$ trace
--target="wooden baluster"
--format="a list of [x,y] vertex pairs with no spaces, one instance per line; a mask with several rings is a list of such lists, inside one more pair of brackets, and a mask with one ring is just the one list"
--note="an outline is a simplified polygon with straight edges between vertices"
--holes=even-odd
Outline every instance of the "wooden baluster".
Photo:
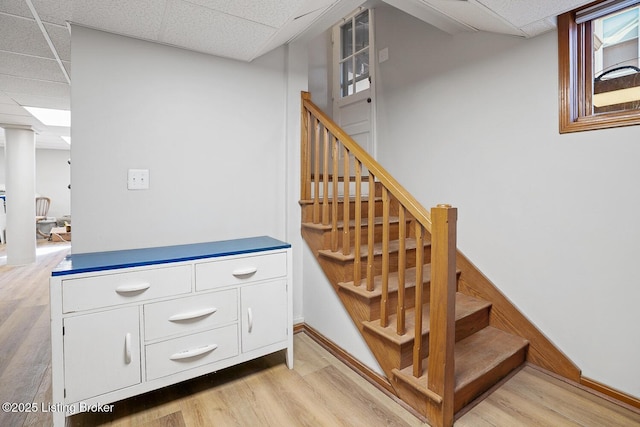
[[361,278],[361,239],[362,205],[361,182],[362,167],[360,162],[355,158],[355,198],[354,215],[355,219],[354,234],[354,286],[360,286]]
[[329,225],[329,132],[325,127],[324,131],[323,146],[323,191],[322,214],[322,225]]
[[302,120],[301,133],[301,200],[309,200],[311,196],[311,154],[310,150],[311,134],[311,112],[304,106],[304,102],[311,99],[310,93],[306,92],[302,92],[302,103],[301,116]]
[[369,172],[368,189],[368,209],[367,228],[368,234],[367,243],[368,247],[367,262],[367,290],[371,292],[374,288],[375,265],[374,267],[374,250],[375,236],[374,232],[375,218],[375,202],[374,175]]
[[405,307],[405,281],[406,259],[406,227],[405,208],[401,204],[399,207],[399,241],[398,264],[398,281],[397,304],[397,335],[404,335],[406,332],[406,327],[405,322],[406,318]]
[[387,327],[389,322],[388,290],[389,276],[389,193],[387,189],[383,187],[382,192],[383,211],[382,252],[382,289],[380,313],[381,313],[381,327]]
[[415,332],[413,352],[413,375],[417,378],[422,375],[422,315],[423,307],[422,286],[417,285],[423,283],[424,246],[423,241],[423,228],[421,224],[415,221],[416,259],[416,275],[415,298]]
[[320,222],[320,203],[319,205],[320,179],[320,124],[318,119],[314,117],[314,127],[315,131],[314,146],[314,157],[313,178],[314,182],[313,209],[313,223],[316,224]]
[[344,210],[343,221],[343,234],[342,249],[343,255],[348,255],[351,253],[350,244],[350,232],[349,228],[350,210],[350,189],[349,191],[350,183],[350,162],[348,149],[343,144],[343,158],[344,162],[343,175],[344,201],[343,206]]
[[456,232],[457,210],[449,205],[439,205],[431,210],[432,230],[431,291],[430,304],[430,325],[428,375],[428,388],[442,397],[442,405],[434,416],[438,416],[442,421],[441,425],[453,425],[453,409],[455,380],[454,371],[455,320],[456,268]]
[[332,135],[332,153],[333,173],[332,177],[333,183],[333,188],[332,219],[331,242],[331,251],[338,251],[339,246],[338,231],[337,227],[338,219],[338,196],[339,182],[338,178],[339,172],[339,152],[338,141],[336,137]]

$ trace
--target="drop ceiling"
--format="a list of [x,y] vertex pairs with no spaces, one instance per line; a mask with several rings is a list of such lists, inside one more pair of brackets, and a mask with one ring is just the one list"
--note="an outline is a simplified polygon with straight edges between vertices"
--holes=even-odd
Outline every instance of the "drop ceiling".
[[[0,123],[31,126],[37,131],[36,148],[68,149],[69,145],[60,138],[70,135],[70,128],[46,126],[29,114],[22,106],[62,109],[70,110],[70,88],[72,77],[69,23],[237,60],[250,61],[299,36],[321,19],[336,22],[347,7],[355,8],[360,2],[355,0],[50,0],[3,0],[0,4]],[[532,37],[555,28],[555,16],[590,1],[578,0],[383,0],[389,4],[415,16],[447,32],[487,31],[523,37]],[[4,132],[0,132],[0,145],[4,144]]]

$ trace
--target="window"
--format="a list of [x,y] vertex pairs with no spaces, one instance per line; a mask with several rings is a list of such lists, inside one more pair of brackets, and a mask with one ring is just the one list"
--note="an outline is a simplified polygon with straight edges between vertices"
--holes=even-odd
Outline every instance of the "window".
[[639,40],[640,0],[604,0],[564,14],[558,17],[560,130],[561,133],[640,124],[640,45]]
[[369,72],[369,9],[364,11],[348,19],[340,28],[340,41],[341,45],[340,52],[340,94],[342,98],[354,94],[370,87]]

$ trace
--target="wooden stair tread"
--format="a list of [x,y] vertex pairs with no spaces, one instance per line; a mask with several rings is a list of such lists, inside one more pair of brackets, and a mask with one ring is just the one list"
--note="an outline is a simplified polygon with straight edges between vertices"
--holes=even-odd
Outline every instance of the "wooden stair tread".
[[[497,368],[502,364],[522,352],[522,360],[520,364],[524,362],[524,351],[528,345],[528,340],[490,326],[489,326],[460,341],[455,344],[455,393],[459,393],[478,379],[486,375],[490,375],[491,371]],[[428,373],[426,369],[424,374],[420,378],[413,377],[412,366],[400,370],[394,369],[393,374],[396,378],[410,385],[427,396],[432,393],[427,390]],[[424,367],[428,366],[428,357],[422,361]]]
[[[347,292],[358,295],[366,299],[372,299],[380,297],[382,293],[382,275],[374,276],[373,290],[366,290],[367,278],[361,279],[360,286],[355,286],[353,281],[345,282],[338,282],[338,287]],[[405,269],[405,290],[415,288],[416,267],[409,267]],[[399,286],[398,279],[398,271],[389,272],[388,287],[388,292],[391,293],[397,292]],[[431,264],[423,264],[423,284],[430,284],[431,272]],[[461,274],[459,269],[456,272],[457,275]]]
[[[298,201],[300,205],[312,205],[315,203],[315,199],[302,199]],[[361,202],[369,202],[369,196],[367,195],[361,195]],[[337,199],[338,203],[344,203],[344,197],[340,195]],[[356,200],[355,196],[349,196],[348,201],[354,203]],[[382,201],[382,197],[378,196],[374,196],[373,199],[375,201]],[[329,204],[333,203],[333,197],[329,197],[328,202]],[[321,205],[323,202],[323,198],[319,198],[318,201]]]
[[[341,250],[335,252],[327,249],[318,250],[319,255],[345,262],[354,260],[354,251],[348,255],[344,255]],[[406,250],[411,250],[416,248],[416,240],[412,238],[405,238],[405,244]],[[393,240],[389,242],[389,252],[397,252],[399,249],[399,240]],[[374,256],[378,256],[382,254],[382,243],[374,243]],[[361,245],[360,253],[363,258],[367,256],[368,249],[368,245]],[[430,241],[424,239],[424,247],[430,246]]]
[[[385,327],[380,326],[380,320],[364,321],[363,324],[364,328],[385,338],[389,341],[399,346],[406,344],[413,341],[415,336],[415,309],[406,309],[405,323],[406,331],[405,335],[398,335],[396,330],[397,314],[393,314],[389,316],[389,325]],[[456,294],[456,304],[455,317],[456,321],[482,310],[488,309],[491,305],[490,303],[458,292]],[[422,311],[422,327],[423,335],[429,333],[430,327],[430,311],[429,304],[424,304]]]
[[[332,224],[326,224],[309,222],[305,222],[301,224],[303,228],[315,229],[316,230],[330,231],[332,228]],[[394,216],[389,216],[389,224],[394,224],[399,223],[399,218]],[[374,225],[383,225],[383,217],[374,217]],[[337,223],[337,229],[344,229],[344,221],[340,219]],[[362,218],[362,228],[365,229],[368,224],[367,218]],[[349,228],[355,228],[355,220],[348,220],[349,224]]]
[[[345,180],[345,176],[341,175],[339,175],[335,176],[334,174],[330,173],[331,174],[327,174],[327,178],[329,181],[333,181],[334,177],[338,179],[338,181],[344,182]],[[347,181],[351,182],[355,182],[357,177],[353,175],[349,175]],[[319,174],[318,173],[317,178],[321,181],[324,179],[325,174]],[[313,173],[310,177],[310,178],[312,182],[316,177]],[[375,180],[374,182],[375,184],[379,183],[379,181]],[[362,181],[368,183],[368,178],[367,181]]]
[[[366,288],[367,278],[362,279],[359,286],[355,286],[353,281],[345,282],[339,282],[338,286],[344,290],[368,299],[380,297],[382,293],[382,275],[374,276],[374,286],[373,290],[369,291]],[[415,267],[405,268],[405,289],[415,288],[416,276]],[[388,293],[397,292],[399,286],[398,279],[398,272],[389,272],[388,287]],[[430,282],[431,270],[431,264],[423,264],[423,283],[425,284]]]

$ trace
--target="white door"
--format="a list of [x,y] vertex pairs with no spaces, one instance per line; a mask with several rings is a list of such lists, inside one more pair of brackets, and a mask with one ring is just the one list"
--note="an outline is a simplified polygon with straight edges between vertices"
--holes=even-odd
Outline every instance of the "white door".
[[374,156],[374,107],[375,103],[374,94],[374,64],[371,59],[375,59],[373,43],[373,10],[361,8],[333,28],[333,62],[334,66],[333,99],[333,108],[334,120],[339,125],[360,145],[370,154]]
[[141,382],[141,365],[138,306],[113,310],[67,318],[64,322],[64,366],[66,402],[74,402],[133,385]]
[[288,315],[287,308],[287,283],[283,281],[275,281],[246,286],[241,289],[242,335],[242,351],[247,352],[286,340],[288,331],[287,322]]

